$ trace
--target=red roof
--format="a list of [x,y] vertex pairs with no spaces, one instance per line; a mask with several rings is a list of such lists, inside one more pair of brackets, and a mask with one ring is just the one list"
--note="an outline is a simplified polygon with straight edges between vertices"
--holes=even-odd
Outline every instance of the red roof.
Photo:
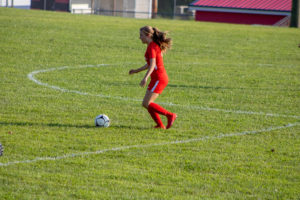
[[240,9],[257,10],[278,11],[289,11],[290,13],[292,6],[292,0],[196,0],[190,4],[190,6],[195,7],[199,7],[220,8],[227,8]]

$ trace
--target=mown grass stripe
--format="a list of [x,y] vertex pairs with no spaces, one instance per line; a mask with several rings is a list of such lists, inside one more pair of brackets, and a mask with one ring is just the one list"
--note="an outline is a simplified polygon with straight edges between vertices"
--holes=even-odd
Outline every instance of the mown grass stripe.
[[61,156],[53,157],[38,157],[34,159],[31,160],[15,161],[4,163],[0,163],[0,166],[9,166],[13,165],[20,164],[32,163],[40,161],[53,161],[82,156],[85,156],[101,154],[108,152],[120,151],[125,150],[131,149],[148,148],[157,146],[161,146],[177,144],[183,144],[202,141],[209,140],[219,139],[231,137],[238,136],[252,135],[265,132],[269,132],[282,129],[290,128],[295,126],[300,125],[300,123],[295,123],[291,124],[288,124],[284,126],[270,127],[254,131],[247,131],[235,133],[229,133],[225,134],[221,133],[219,135],[215,136],[208,136],[197,138],[190,139],[186,140],[179,140],[161,143],[155,143],[143,145],[134,145],[128,146],[116,147],[109,149],[98,150],[93,152],[85,152],[66,154]]
[[[90,96],[94,96],[98,97],[115,99],[119,100],[130,101],[134,101],[138,102],[143,101],[140,99],[130,98],[99,94],[92,94],[75,90],[70,90],[53,85],[50,85],[46,83],[40,82],[37,78],[33,77],[37,74],[42,73],[59,70],[82,68],[102,67],[105,66],[118,65],[116,64],[99,64],[97,65],[82,65],[77,67],[65,66],[55,68],[43,69],[34,71],[28,74],[27,77],[34,82],[39,85],[47,87],[56,90],[67,93],[75,93],[81,95]],[[235,110],[230,110],[215,108],[204,107],[195,105],[184,105],[176,104],[165,102],[158,102],[161,104],[170,106],[174,106],[191,109],[198,109],[208,111],[213,111],[229,113],[241,114],[256,115],[262,115],[272,117],[278,117],[291,118],[300,119],[300,116],[292,115],[287,115],[270,113],[258,112],[249,111]]]

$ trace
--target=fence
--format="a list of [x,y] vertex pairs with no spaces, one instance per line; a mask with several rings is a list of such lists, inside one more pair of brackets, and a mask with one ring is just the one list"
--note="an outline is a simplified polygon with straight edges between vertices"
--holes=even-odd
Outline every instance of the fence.
[[194,16],[195,16],[194,12],[186,11],[188,12],[176,13],[165,13],[157,12],[159,13],[143,12],[134,11],[114,10],[94,9],[86,8],[72,8],[70,13],[77,14],[93,14],[97,15],[114,16],[122,17],[135,18],[149,18],[169,18],[187,20],[194,20]]
[[291,16],[286,16],[286,17],[274,24],[273,26],[287,27],[290,26]]

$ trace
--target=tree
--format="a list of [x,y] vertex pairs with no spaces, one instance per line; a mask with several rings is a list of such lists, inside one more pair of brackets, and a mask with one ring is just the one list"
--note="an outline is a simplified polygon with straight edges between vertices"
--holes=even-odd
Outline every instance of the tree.
[[290,27],[299,27],[300,25],[300,20],[299,9],[300,5],[299,4],[299,0],[294,0],[292,1],[292,5],[291,20]]

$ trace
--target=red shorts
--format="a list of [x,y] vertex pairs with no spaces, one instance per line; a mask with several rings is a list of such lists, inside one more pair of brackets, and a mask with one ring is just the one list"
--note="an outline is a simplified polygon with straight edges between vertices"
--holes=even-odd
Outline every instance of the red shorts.
[[168,82],[168,80],[163,80],[151,79],[151,80],[149,84],[147,89],[152,92],[155,93],[161,94],[166,86],[167,86]]

